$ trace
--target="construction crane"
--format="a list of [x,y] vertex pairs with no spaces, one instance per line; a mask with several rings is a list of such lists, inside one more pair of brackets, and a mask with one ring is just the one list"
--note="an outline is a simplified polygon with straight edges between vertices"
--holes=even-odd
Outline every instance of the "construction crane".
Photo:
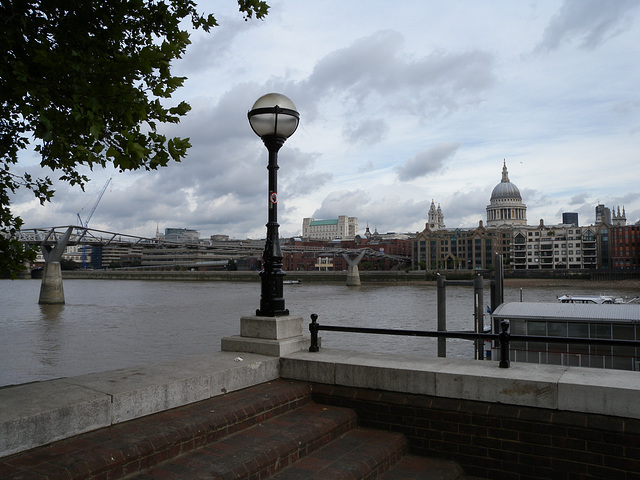
[[[106,190],[112,179],[113,178],[109,178],[99,193],[96,200],[93,205],[84,223],[80,214],[84,208],[79,212],[77,213],[78,225],[87,229],[89,222],[91,219]],[[82,269],[86,268],[86,250],[87,246],[83,244],[82,249]]]

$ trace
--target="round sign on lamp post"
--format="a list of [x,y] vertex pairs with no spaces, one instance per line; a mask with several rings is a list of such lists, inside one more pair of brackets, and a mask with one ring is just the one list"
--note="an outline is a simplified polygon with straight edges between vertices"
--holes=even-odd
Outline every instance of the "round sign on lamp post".
[[256,310],[256,315],[272,317],[288,315],[283,294],[283,278],[285,274],[282,268],[283,257],[279,241],[277,217],[277,159],[278,152],[284,143],[297,129],[299,122],[299,115],[293,102],[285,96],[277,93],[270,93],[259,98],[248,113],[248,118],[252,129],[263,141],[269,153],[268,168],[268,213],[267,234],[263,256],[263,268],[260,273],[261,279],[261,291],[260,308]]

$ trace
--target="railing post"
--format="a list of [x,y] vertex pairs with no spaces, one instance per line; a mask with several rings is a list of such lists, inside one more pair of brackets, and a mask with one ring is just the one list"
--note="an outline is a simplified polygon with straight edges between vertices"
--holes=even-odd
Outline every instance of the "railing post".
[[503,259],[502,255],[496,253],[494,257],[494,275],[491,284],[491,306],[490,304],[491,311],[495,311],[503,302],[503,280],[504,276]]
[[[446,278],[437,273],[437,330],[440,332],[444,332],[447,330],[446,325],[446,289],[445,282]],[[446,337],[438,337],[437,344],[437,353],[438,357],[446,357]]]
[[500,323],[501,331],[499,335],[500,348],[501,356],[499,364],[499,368],[509,368],[510,364],[510,358],[509,341],[510,337],[509,328],[510,324],[508,320],[504,320]]
[[319,352],[318,338],[319,324],[316,323],[318,316],[317,314],[311,314],[311,318],[312,322],[309,326],[309,329],[311,333],[311,345],[308,352]]
[[[484,314],[483,291],[483,280],[482,276],[478,275],[474,279],[474,293],[475,317],[476,323],[475,327],[476,333],[484,333]],[[481,338],[475,341],[476,351],[476,359],[480,360],[484,360],[484,342]]]

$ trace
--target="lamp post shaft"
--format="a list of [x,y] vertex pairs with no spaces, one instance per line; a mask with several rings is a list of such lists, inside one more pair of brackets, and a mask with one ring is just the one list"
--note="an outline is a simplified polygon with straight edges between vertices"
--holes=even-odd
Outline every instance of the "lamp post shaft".
[[260,273],[261,279],[261,292],[260,307],[255,314],[259,316],[286,316],[290,313],[285,307],[285,302],[283,292],[283,278],[286,273],[282,270],[283,258],[279,240],[279,225],[277,221],[277,172],[279,168],[277,161],[279,148],[284,144],[286,138],[278,135],[263,136],[263,141],[269,152],[268,168],[268,213],[267,234],[263,256],[263,268]]

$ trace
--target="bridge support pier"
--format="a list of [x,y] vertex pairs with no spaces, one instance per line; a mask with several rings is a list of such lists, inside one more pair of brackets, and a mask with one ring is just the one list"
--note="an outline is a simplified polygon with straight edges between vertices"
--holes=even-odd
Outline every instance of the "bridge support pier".
[[61,266],[60,261],[72,232],[74,227],[69,227],[62,237],[54,247],[43,243],[41,247],[45,261],[45,265],[42,280],[39,300],[39,304],[65,304],[62,280]]
[[19,279],[30,279],[31,277],[31,271],[30,266],[31,268],[31,264],[29,261],[25,261],[23,264],[25,268],[25,269],[18,272],[17,277]]
[[348,271],[347,275],[346,286],[360,286],[361,284],[358,265],[364,256],[367,250],[362,250],[358,256],[353,260],[344,253],[342,255],[346,261],[348,265]]
[[361,284],[358,265],[349,265],[348,268],[347,278],[346,282],[346,286],[360,286]]
[[46,262],[44,268],[39,299],[39,304],[63,304],[65,303],[60,262]]

